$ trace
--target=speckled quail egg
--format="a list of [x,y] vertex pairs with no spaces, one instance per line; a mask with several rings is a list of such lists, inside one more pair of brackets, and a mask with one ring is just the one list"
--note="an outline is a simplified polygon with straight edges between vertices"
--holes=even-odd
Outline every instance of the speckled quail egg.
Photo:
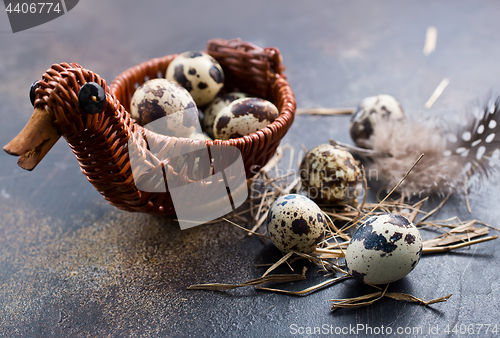
[[356,161],[349,152],[337,146],[329,144],[323,144],[313,148],[306,154],[301,163],[299,169],[300,177],[309,197],[320,202],[330,204],[355,204],[357,198],[363,191],[362,173]]
[[213,57],[203,52],[186,52],[177,56],[168,66],[166,72],[166,79],[177,82],[187,89],[192,96],[198,106],[202,106],[212,101],[223,86],[224,82],[224,74],[221,66]]
[[381,95],[367,97],[361,101],[351,119],[350,124],[350,133],[351,137],[357,146],[367,148],[372,148],[369,138],[373,133],[374,127],[378,121],[383,119],[400,120],[405,119],[405,115],[401,105],[393,96],[383,94]]
[[276,106],[272,103],[266,100],[258,98],[242,98],[234,101],[220,111],[217,115],[214,121],[213,131],[215,138],[225,140],[245,136],[260,130],[275,120],[279,116],[279,112]]
[[368,284],[384,284],[396,281],[404,277],[412,271],[420,259],[422,251],[422,240],[418,229],[406,218],[397,214],[383,214],[376,216],[372,216],[359,227],[353,236],[346,251],[346,260],[348,271],[355,280]]
[[199,125],[199,117],[195,102],[189,93],[177,83],[159,78],[150,80],[138,87],[131,100],[130,108],[130,112],[133,118],[141,125],[158,133],[171,136],[179,136],[186,137],[192,134],[196,130],[196,126]]
[[248,95],[244,93],[240,92],[231,92],[217,96],[204,111],[203,126],[204,130],[210,137],[214,137],[213,133],[213,129],[214,121],[217,115],[223,108],[227,106],[232,102],[238,99],[248,97]]
[[323,239],[326,225],[322,212],[318,205],[308,198],[304,196],[295,194],[290,194],[278,198],[272,205],[268,215],[267,222],[268,232],[274,245],[283,252],[295,251],[305,253],[309,253],[313,251],[318,243]]

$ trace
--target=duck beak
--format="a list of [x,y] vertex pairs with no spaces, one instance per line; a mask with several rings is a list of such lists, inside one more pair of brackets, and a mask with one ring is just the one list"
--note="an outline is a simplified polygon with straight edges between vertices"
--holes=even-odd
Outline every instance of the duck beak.
[[54,116],[45,110],[39,108],[35,108],[34,113],[24,128],[13,140],[2,148],[10,155],[20,156],[17,163],[22,168],[29,171],[33,170],[48,152],[61,136],[52,124],[54,120]]

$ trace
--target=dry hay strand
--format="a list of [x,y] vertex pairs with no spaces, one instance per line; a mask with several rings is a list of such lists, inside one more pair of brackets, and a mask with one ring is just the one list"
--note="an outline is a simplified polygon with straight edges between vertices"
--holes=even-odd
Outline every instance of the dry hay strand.
[[355,108],[328,108],[316,107],[313,107],[309,108],[300,108],[296,109],[296,115],[347,115],[351,115],[355,110]]
[[416,303],[421,305],[428,306],[436,303],[445,302],[452,296],[452,294],[442,297],[434,299],[427,301],[408,294],[397,292],[387,292],[389,285],[388,283],[384,289],[367,295],[345,299],[329,299],[332,303],[331,311],[334,311],[340,308],[357,308],[371,305],[377,301],[385,297],[391,298],[400,301],[407,301]]
[[304,269],[302,274],[280,274],[263,276],[240,284],[230,284],[216,283],[200,284],[192,285],[187,288],[189,290],[229,290],[242,287],[251,286],[255,286],[263,284],[270,282],[276,282],[280,283],[304,280],[306,279],[305,275],[306,269]]

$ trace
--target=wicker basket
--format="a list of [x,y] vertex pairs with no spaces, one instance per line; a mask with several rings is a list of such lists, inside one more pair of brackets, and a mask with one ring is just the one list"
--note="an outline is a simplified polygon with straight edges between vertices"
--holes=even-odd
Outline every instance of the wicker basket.
[[[295,105],[294,97],[284,75],[279,51],[274,48],[262,48],[237,40],[213,40],[208,43],[207,52],[218,60],[226,74],[225,91],[241,91],[270,100],[279,108],[280,115],[273,123],[250,135],[235,139],[206,141],[172,137],[154,133],[136,123],[128,112],[131,98],[137,86],[149,79],[164,77],[167,67],[176,55],[167,56],[145,62],[126,71],[117,77],[110,86],[97,74],[74,63],[53,64],[36,83],[33,102],[35,109],[32,119],[19,135],[4,148],[11,154],[20,156],[22,168],[32,170],[60,136],[64,137],[78,160],[82,172],[109,203],[123,210],[156,214],[176,214],[173,199],[180,198],[178,204],[190,214],[196,211],[201,215],[211,210],[226,211],[216,203],[235,196],[242,198],[246,197],[247,188],[246,179],[256,173],[273,155],[280,141],[291,125],[294,117]],[[107,94],[100,98],[105,100],[103,111],[90,113],[80,106],[80,90],[90,82],[92,88],[101,87]],[[220,192],[224,195],[216,198],[212,192]],[[231,207],[235,207],[235,202],[231,199]]]
[[[263,129],[244,137],[227,140],[202,141],[158,135],[135,124],[128,113],[131,98],[137,86],[150,79],[165,76],[166,68],[176,55],[153,59],[126,70],[113,81],[109,88],[112,101],[108,103],[105,121],[93,120],[81,134],[69,132],[65,137],[80,163],[83,173],[109,203],[123,210],[156,214],[176,214],[169,188],[171,183],[181,187],[183,207],[201,212],[200,206],[215,209],[217,205],[206,205],[207,192],[227,188],[223,179],[207,179],[211,174],[212,168],[204,167],[195,171],[198,150],[208,148],[211,152],[223,150],[225,155],[212,163],[213,168],[227,168],[232,164],[231,159],[241,154],[245,171],[236,175],[253,176],[273,155],[281,140],[292,124],[296,106],[292,91],[284,75],[280,52],[274,48],[263,48],[238,40],[218,40],[209,40],[207,50],[222,66],[226,78],[224,91],[240,91],[270,100],[279,108],[280,115],[275,121]],[[139,189],[137,178],[147,180],[151,175],[157,177],[162,174],[169,186],[165,192]],[[61,67],[61,74],[76,74],[94,79],[93,73],[76,66],[69,72],[63,70],[70,65]],[[111,146],[97,151],[89,142],[103,139]],[[160,151],[153,153],[148,150],[154,146]],[[92,149],[93,156],[89,158],[88,149]],[[104,82],[98,79],[102,86],[107,88]],[[54,76],[47,74],[48,80]],[[110,167],[110,158],[114,164]]]
[[[283,73],[284,68],[279,50],[275,48],[261,48],[250,43],[237,39],[231,40],[215,39],[208,42],[206,52],[215,58],[222,66],[225,76],[225,82],[224,91],[240,91],[269,100],[275,104],[280,112],[280,116],[272,123],[263,129],[247,136],[224,141],[220,140],[207,141],[207,146],[215,144],[227,146],[235,146],[241,151],[247,177],[253,176],[274,154],[281,140],[288,130],[293,122],[296,104],[293,93]],[[130,110],[130,100],[137,86],[150,79],[164,77],[168,65],[178,55],[169,55],[161,58],[156,58],[140,64],[127,70],[114,79],[110,86],[113,93],[126,110]],[[186,141],[180,138],[181,143]]]

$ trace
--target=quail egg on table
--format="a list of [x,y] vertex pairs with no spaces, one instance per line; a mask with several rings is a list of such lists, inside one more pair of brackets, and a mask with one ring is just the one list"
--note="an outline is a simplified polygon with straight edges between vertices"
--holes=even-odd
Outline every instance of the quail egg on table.
[[204,111],[203,126],[205,131],[209,136],[214,137],[213,133],[213,129],[214,121],[217,115],[223,108],[227,106],[232,102],[238,99],[247,97],[247,94],[240,92],[229,92],[231,93],[226,93],[222,95],[218,95],[210,104]]
[[329,144],[323,144],[313,148],[306,154],[301,163],[299,169],[300,177],[309,197],[320,202],[330,204],[354,204],[363,191],[362,174],[357,162],[349,152],[337,146]]
[[384,284],[396,281],[404,277],[412,271],[420,259],[422,251],[422,240],[418,229],[406,218],[397,214],[384,214],[373,216],[364,222],[357,230],[353,236],[346,251],[345,258],[349,274],[356,280],[368,284]]
[[192,134],[196,129],[199,124],[199,115],[194,101],[190,94],[182,87],[178,84],[167,80],[158,78],[150,80],[138,87],[131,100],[130,108],[130,112],[133,118],[141,125],[151,130],[161,134],[171,136],[186,137]]
[[369,138],[373,133],[374,127],[378,121],[385,119],[386,120],[402,120],[406,118],[401,104],[393,97],[389,95],[382,94],[375,96],[367,97],[361,101],[351,119],[350,124],[350,134],[352,139],[357,146],[367,148],[372,148]]
[[232,102],[218,113],[214,121],[213,131],[215,138],[225,140],[245,136],[260,130],[270,124],[279,116],[279,112],[276,106],[272,103],[266,100],[258,98],[241,98]]
[[169,80],[178,82],[190,93],[198,106],[202,106],[212,101],[223,86],[224,82],[224,74],[221,66],[213,57],[206,53],[202,52],[186,52],[177,56],[171,62],[167,68],[165,77]]
[[325,219],[321,210],[314,202],[305,196],[294,194],[290,194],[278,198],[272,205],[267,218],[267,227],[271,240],[276,247],[285,253],[292,251],[307,253],[312,252],[315,248],[317,243],[323,240],[326,227]]

